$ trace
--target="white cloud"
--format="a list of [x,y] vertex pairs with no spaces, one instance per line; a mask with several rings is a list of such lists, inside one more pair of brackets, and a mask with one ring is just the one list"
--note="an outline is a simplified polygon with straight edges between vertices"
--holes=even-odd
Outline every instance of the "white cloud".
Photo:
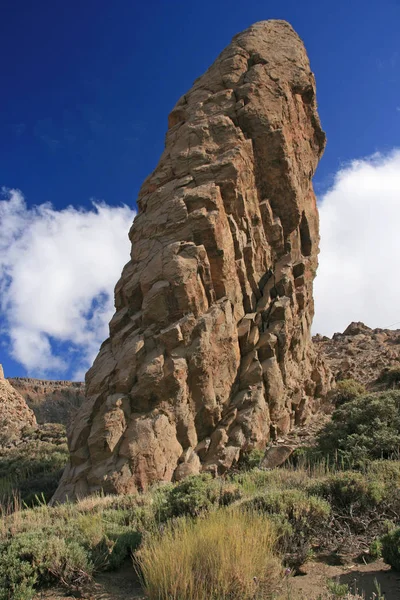
[[[69,207],[58,212],[48,203],[28,209],[21,192],[11,189],[0,203],[0,300],[3,319],[2,326],[10,341],[10,352],[32,375],[82,378],[108,333],[108,322],[113,312],[113,288],[129,255],[130,245],[127,234],[135,213],[127,207],[112,207],[102,203],[95,203],[90,211]],[[328,335],[344,330],[351,321],[362,321],[371,327],[386,327],[400,320],[400,283],[399,270],[400,248],[400,149],[385,155],[378,154],[346,165],[336,174],[332,187],[322,198],[320,204],[321,242],[320,264],[314,288],[316,310],[313,331]]]
[[370,327],[387,327],[400,320],[400,281],[399,272],[400,250],[400,149],[385,155],[379,154],[360,160],[353,161],[337,172],[332,188],[321,198],[320,213],[321,251],[317,276],[314,287],[316,310],[313,331],[331,336],[335,331],[343,331],[351,321],[362,321]]
[[95,356],[101,343],[108,335],[108,324],[113,312],[113,288],[129,255],[130,244],[127,233],[135,214],[128,206],[112,207],[102,203],[94,203],[91,211],[71,207],[58,211],[49,203],[28,209],[20,191],[7,189],[4,200],[0,202],[0,287],[1,307],[4,318],[3,326],[10,340],[10,353],[33,375],[62,376],[71,374],[77,378],[81,378]]

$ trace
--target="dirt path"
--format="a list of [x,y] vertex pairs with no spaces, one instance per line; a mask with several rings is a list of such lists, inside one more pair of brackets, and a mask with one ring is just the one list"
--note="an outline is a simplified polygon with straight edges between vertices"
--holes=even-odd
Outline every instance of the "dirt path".
[[[337,566],[329,565],[323,562],[314,561],[305,564],[303,568],[303,574],[288,579],[288,590],[284,584],[281,597],[285,599],[286,593],[290,600],[317,600],[325,598],[324,594],[327,589],[327,581],[332,580],[338,583],[347,584],[353,593],[356,589],[360,593],[365,593],[365,600],[374,600],[373,592],[376,592],[375,579],[380,586],[385,600],[400,600],[400,573],[393,572],[383,561],[378,561],[365,565],[361,565],[353,563]],[[97,576],[94,585],[88,590],[79,595],[71,596],[60,590],[55,589],[43,591],[36,595],[34,600],[75,600],[79,598],[86,600],[144,600],[144,595],[136,579],[131,565],[127,564],[124,568],[117,572],[104,573]]]
[[291,594],[290,598],[294,600],[317,600],[326,589],[327,581],[332,580],[341,584],[347,584],[352,592],[357,591],[365,594],[366,600],[372,600],[376,591],[375,580],[377,581],[386,600],[400,600],[400,574],[392,571],[382,560],[365,565],[351,563],[339,566],[335,566],[320,562],[314,562],[306,563],[303,568],[304,574],[291,578],[289,587]]
[[34,600],[76,600],[76,598],[81,598],[85,600],[144,600],[143,592],[135,576],[135,573],[131,564],[127,564],[124,568],[116,572],[110,572],[99,574],[96,578],[94,584],[88,589],[84,591],[79,595],[69,595],[61,589],[54,589],[42,591],[35,596]]

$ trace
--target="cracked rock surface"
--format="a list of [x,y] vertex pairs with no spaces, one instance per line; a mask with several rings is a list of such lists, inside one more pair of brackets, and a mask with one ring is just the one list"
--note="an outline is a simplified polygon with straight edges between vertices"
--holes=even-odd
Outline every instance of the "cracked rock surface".
[[27,427],[31,427],[35,428],[37,425],[35,416],[26,403],[24,399],[19,393],[4,377],[3,369],[0,364],[0,446],[7,443],[20,439],[21,434],[23,429]]
[[385,370],[400,369],[400,330],[394,330],[378,328],[373,329],[360,322],[353,322],[342,332],[337,332],[330,338],[326,336],[317,335],[312,338],[317,350],[329,366],[336,380],[354,379],[367,386],[370,391],[380,391],[379,378]]
[[319,239],[317,207],[311,180],[326,142],[316,109],[315,84],[303,43],[288,23],[281,21],[263,21],[238,34],[208,70],[178,102],[170,115],[165,150],[155,171],[145,180],[138,197],[138,213],[130,232],[132,255],[115,289],[116,312],[110,323],[110,333],[87,376],[87,397],[76,418],[69,439],[71,457],[53,501],[61,501],[101,490],[111,493],[128,493],[147,488],[152,482],[175,480],[204,471],[221,474],[235,464],[242,452],[265,447],[268,441],[307,421],[330,385],[331,374],[313,348],[309,334],[313,315],[312,285],[316,270]]

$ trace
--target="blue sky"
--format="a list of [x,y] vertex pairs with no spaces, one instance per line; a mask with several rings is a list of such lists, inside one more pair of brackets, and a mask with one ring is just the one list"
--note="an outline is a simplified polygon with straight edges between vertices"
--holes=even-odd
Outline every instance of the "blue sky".
[[[111,237],[133,217],[133,213],[122,208],[123,203],[133,211],[139,186],[156,164],[163,148],[168,112],[236,34],[258,20],[276,18],[288,20],[304,40],[316,78],[320,116],[329,141],[315,178],[315,188],[321,199],[345,165],[379,152],[386,157],[400,146],[400,4],[398,0],[335,2],[207,0],[197,3],[174,1],[95,0],[62,2],[58,0],[3,0],[0,27],[0,66],[2,109],[0,115],[0,187],[21,190],[23,196],[14,196],[13,205],[25,227],[37,223],[29,235],[40,235],[43,218],[49,219],[58,236],[80,228],[75,225],[82,216],[86,230],[94,209],[101,232],[111,208],[93,209],[92,199],[119,209]],[[104,331],[101,327],[89,350],[71,342],[66,332],[69,326],[83,324],[72,315],[62,328],[42,326],[46,336],[30,340],[32,348],[45,342],[44,356],[49,368],[25,356],[10,339],[10,322],[21,308],[10,303],[2,308],[0,358],[8,376],[28,374],[63,377],[80,376]],[[93,297],[81,297],[80,314],[91,330],[97,326],[92,318],[98,302],[129,257],[129,246],[121,246],[104,281],[93,283]],[[13,250],[34,257],[32,247],[21,243],[22,227]],[[14,272],[7,271],[0,289],[5,294]],[[53,212],[47,213],[32,207],[51,201]],[[9,191],[4,193],[3,202],[11,202]],[[20,327],[18,345],[25,343]]]

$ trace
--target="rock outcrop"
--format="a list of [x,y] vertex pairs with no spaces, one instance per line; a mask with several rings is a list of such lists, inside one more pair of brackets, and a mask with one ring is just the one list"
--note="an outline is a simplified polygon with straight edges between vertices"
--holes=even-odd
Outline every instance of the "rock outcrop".
[[42,380],[30,378],[23,378],[18,377],[7,379],[11,384],[23,397],[36,416],[37,422],[41,424],[52,423],[60,423],[65,425],[69,425],[77,410],[83,402],[85,397],[85,384],[81,382]]
[[379,379],[385,369],[400,369],[400,330],[394,330],[377,328],[372,329],[360,322],[352,322],[343,333],[335,333],[332,338],[320,335],[314,336],[313,340],[317,350],[329,365],[336,379],[341,380],[351,378],[356,380],[365,385],[370,389],[379,389]]
[[23,430],[27,427],[36,427],[37,423],[34,414],[27,405],[24,399],[12,386],[4,377],[3,369],[0,364],[0,445],[4,444],[19,438]]
[[315,82],[303,44],[290,25],[281,20],[257,23],[236,37],[210,68],[178,102],[170,115],[165,150],[155,171],[145,181],[138,197],[138,214],[131,229],[132,253],[115,290],[116,312],[110,324],[110,333],[86,378],[87,398],[76,419],[69,440],[71,457],[54,502],[100,490],[113,493],[135,492],[159,480],[177,480],[202,470],[221,474],[238,460],[241,452],[264,447],[269,439],[305,422],[326,390],[330,375],[312,348],[310,333],[313,311],[312,285],[316,270],[319,238],[317,208],[311,180],[326,143],[316,109]]

